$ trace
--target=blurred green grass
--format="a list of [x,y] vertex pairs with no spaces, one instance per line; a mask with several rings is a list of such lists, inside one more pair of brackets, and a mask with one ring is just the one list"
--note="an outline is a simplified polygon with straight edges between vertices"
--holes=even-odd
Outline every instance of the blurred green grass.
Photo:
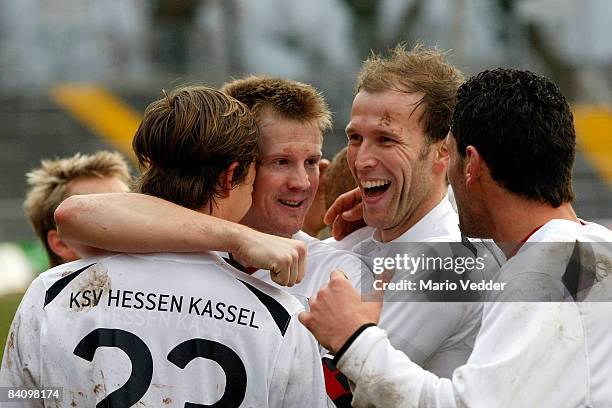
[[[16,310],[24,294],[15,294],[11,295],[0,296],[0,359],[3,357],[4,349],[11,323],[13,319]],[[17,245],[21,250],[29,263],[35,277],[41,272],[49,268],[46,252],[40,241],[32,239],[13,242],[12,244]]]
[[15,313],[23,295],[24,294],[17,294],[13,295],[9,295],[0,297],[0,359],[2,358],[11,322],[12,322]]

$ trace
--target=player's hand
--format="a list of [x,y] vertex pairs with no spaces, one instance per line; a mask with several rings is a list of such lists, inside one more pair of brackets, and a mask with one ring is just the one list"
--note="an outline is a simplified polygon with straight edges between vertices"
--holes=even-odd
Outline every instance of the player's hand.
[[310,312],[300,312],[299,321],[310,330],[321,345],[335,354],[354,332],[363,325],[369,323],[378,323],[382,306],[382,294],[375,294],[363,303],[360,293],[356,291],[342,271],[332,271],[329,283],[325,286],[315,295],[309,299]]
[[358,187],[339,196],[330,207],[324,217],[324,221],[327,225],[331,225],[331,234],[336,240],[340,240],[352,232],[366,225],[363,219],[363,206],[361,194]]
[[303,242],[262,233],[254,230],[246,228],[240,235],[237,247],[231,254],[241,265],[269,270],[273,281],[282,286],[291,286],[302,281],[305,273],[306,263],[306,247]]

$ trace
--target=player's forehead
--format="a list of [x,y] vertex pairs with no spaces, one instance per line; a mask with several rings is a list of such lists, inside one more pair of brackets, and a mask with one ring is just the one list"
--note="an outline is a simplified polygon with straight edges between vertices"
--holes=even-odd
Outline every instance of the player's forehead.
[[268,159],[280,157],[299,160],[307,158],[320,157],[322,154],[321,145],[316,143],[296,142],[289,142],[285,143],[273,143],[260,148],[260,159]]
[[414,133],[422,130],[421,118],[423,113],[420,104],[423,95],[419,93],[410,93],[391,90],[387,91],[375,92],[360,91],[355,97],[352,107],[350,120],[345,129],[347,134],[359,133],[366,135],[370,133],[391,133],[400,135],[406,132]]
[[322,132],[314,121],[301,121],[292,119],[288,119],[275,114],[267,113],[258,118],[258,124],[260,131],[260,139],[259,143],[260,153],[262,157],[273,155],[290,155],[305,156],[320,155],[322,146]]

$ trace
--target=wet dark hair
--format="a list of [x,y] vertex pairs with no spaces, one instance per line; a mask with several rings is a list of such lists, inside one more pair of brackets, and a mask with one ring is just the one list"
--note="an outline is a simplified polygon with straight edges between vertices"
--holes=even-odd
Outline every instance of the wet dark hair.
[[467,146],[472,145],[476,148],[490,169],[492,178],[506,189],[530,199],[539,201],[555,207],[573,200],[572,171],[575,155],[576,138],[572,113],[568,103],[558,87],[546,78],[527,71],[499,68],[485,71],[471,78],[459,88],[451,129],[461,155],[465,156]]

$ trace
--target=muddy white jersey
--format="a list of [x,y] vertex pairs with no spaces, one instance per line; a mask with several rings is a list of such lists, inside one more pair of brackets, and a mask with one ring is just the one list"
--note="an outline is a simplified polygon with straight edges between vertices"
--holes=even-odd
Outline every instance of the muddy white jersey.
[[[482,326],[468,361],[453,372],[452,379],[439,377],[425,370],[390,344],[383,329],[369,327],[353,342],[337,365],[355,384],[353,406],[420,407],[456,408],[461,407],[535,407],[566,408],[583,407],[602,408],[612,406],[612,343],[609,338],[612,331],[612,232],[598,224],[555,219],[548,222],[534,233],[520,249],[498,272],[510,287],[490,302],[485,303]],[[542,297],[542,301],[521,301],[531,294]],[[548,290],[563,281],[563,291]],[[562,296],[558,302],[555,296],[557,291]]]
[[320,365],[312,363],[319,360],[316,342],[296,318],[302,305],[289,295],[233,268],[214,253],[202,254],[183,254],[119,255],[86,259],[56,267],[39,276],[27,291],[12,324],[0,374],[0,386],[25,387],[62,387],[62,401],[48,400],[50,406],[101,406],[128,407],[140,403],[144,406],[189,406],[260,407],[328,406]]
[[[407,297],[397,301],[384,302],[379,326],[385,329],[393,346],[405,353],[414,361],[441,377],[449,377],[455,368],[466,362],[472,350],[480,325],[482,314],[482,303],[412,301]],[[409,229],[392,241],[384,243],[375,238],[375,233],[353,248],[354,252],[370,257],[381,256],[392,257],[395,251],[406,251],[411,243],[421,242],[436,243],[457,242],[462,241],[458,217],[446,196],[428,213]],[[419,271],[415,276],[422,274],[424,280],[428,279],[427,271]],[[362,281],[362,287],[368,287],[366,283]]]

